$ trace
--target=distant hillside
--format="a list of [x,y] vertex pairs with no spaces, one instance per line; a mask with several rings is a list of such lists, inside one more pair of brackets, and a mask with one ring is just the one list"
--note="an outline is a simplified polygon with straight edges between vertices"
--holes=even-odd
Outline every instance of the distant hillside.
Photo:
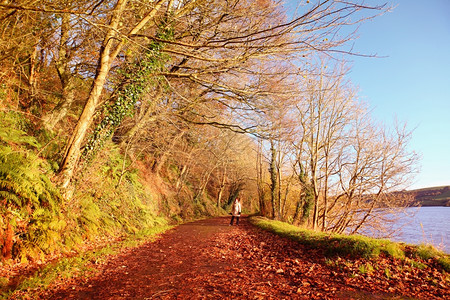
[[416,204],[422,206],[450,206],[450,186],[442,186],[440,187],[433,187],[414,190],[408,191],[408,193],[412,193],[414,197]]

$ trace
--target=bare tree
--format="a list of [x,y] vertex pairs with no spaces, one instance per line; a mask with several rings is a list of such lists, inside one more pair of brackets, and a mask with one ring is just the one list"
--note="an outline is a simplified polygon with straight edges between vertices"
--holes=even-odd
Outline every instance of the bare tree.
[[[335,198],[341,207],[339,216],[335,215],[333,222],[329,225],[330,229],[336,232],[347,230],[353,233],[359,232],[362,228],[373,226],[368,222],[377,218],[381,219],[385,215],[406,206],[409,201],[400,194],[393,193],[397,191],[402,190],[408,185],[416,167],[418,156],[413,152],[408,151],[407,147],[411,134],[404,126],[397,126],[392,133],[383,128],[376,127],[372,124],[368,125],[363,125],[368,119],[359,121],[359,128],[350,154],[352,157],[351,162],[344,163],[340,160],[339,165],[341,177],[341,189],[344,191]],[[375,209],[381,209],[375,213]]]
[[410,134],[404,127],[392,134],[387,134],[385,129],[371,120],[364,104],[357,100],[355,92],[343,79],[341,69],[326,75],[323,62],[321,64],[319,75],[306,80],[308,95],[306,99],[297,106],[300,127],[298,140],[294,143],[297,155],[294,164],[300,168],[299,174],[305,170],[314,195],[314,210],[312,220],[312,228],[327,231],[342,232],[346,230],[357,232],[370,219],[375,208],[396,206],[400,204],[390,195],[392,191],[406,186],[408,176],[414,169],[418,157],[412,152],[408,152],[406,147]]
[[[259,73],[253,67],[265,58],[276,59],[285,59],[293,53],[332,49],[345,42],[346,38],[330,41],[319,37],[328,36],[347,23],[348,15],[369,7],[350,2],[326,1],[313,6],[300,16],[290,21],[286,21],[273,2],[265,0],[263,5],[241,1],[232,4],[226,1],[188,1],[180,3],[175,7],[174,2],[158,1],[151,4],[145,16],[127,32],[120,31],[120,23],[124,16],[127,1],[119,0],[110,13],[111,17],[101,49],[97,71],[89,97],[83,112],[70,140],[61,167],[64,187],[68,185],[79,156],[79,149],[97,107],[110,67],[125,44],[128,38],[148,39],[162,42],[167,45],[160,50],[172,56],[173,66],[169,72],[162,72],[154,75],[162,75],[171,78],[186,79],[196,84],[200,90],[205,88],[210,94],[202,98],[225,106],[232,110],[244,110],[252,107],[250,99],[265,95],[268,91],[260,90],[257,85],[248,84],[243,78],[251,78]],[[172,26],[177,33],[172,40],[163,39],[156,35],[140,34],[145,25],[156,18],[164,5],[171,10],[172,20],[178,22]],[[198,123],[218,125],[216,120],[209,117],[202,120],[189,120]],[[378,6],[371,9],[382,9]]]
[[[356,24],[385,10],[383,5],[370,7],[358,1],[324,1],[299,7],[298,14],[288,19],[279,2],[268,0],[259,1],[189,0],[184,1],[162,0],[147,2],[128,0],[110,0],[94,3],[82,1],[78,8],[73,1],[59,2],[49,5],[45,2],[1,3],[0,8],[5,11],[38,12],[44,17],[56,15],[63,16],[56,25],[59,29],[59,54],[55,56],[66,99],[65,104],[70,104],[71,97],[73,69],[66,67],[77,60],[66,60],[70,51],[70,58],[84,58],[73,45],[88,45],[80,40],[89,39],[90,59],[95,58],[95,64],[86,69],[85,77],[92,83],[84,107],[65,149],[60,167],[61,187],[68,187],[80,157],[80,149],[94,121],[95,114],[114,89],[115,80],[120,77],[116,71],[124,62],[133,60],[137,54],[154,49],[149,44],[159,43],[157,51],[170,57],[165,67],[153,72],[152,76],[165,80],[179,98],[178,105],[192,110],[198,103],[210,108],[199,113],[181,114],[183,120],[198,124],[208,124],[243,132],[255,129],[257,125],[248,118],[247,113],[264,107],[264,98],[274,92],[259,85],[260,78],[267,77],[282,79],[292,75],[289,69],[281,74],[278,68],[274,72],[273,65],[289,65],[289,60],[296,59],[300,61],[310,54],[318,52],[350,52],[339,47],[352,38],[352,33],[342,36],[338,34],[344,26]],[[233,122],[218,122],[215,108],[233,113]],[[67,24],[83,24],[80,29],[85,29],[85,33],[67,29]],[[198,91],[196,98],[191,98],[193,88]],[[362,16],[361,11],[370,12],[371,16]],[[60,117],[48,115],[49,120],[56,120]],[[64,14],[72,16],[69,21]],[[161,34],[161,29],[169,34]],[[67,41],[73,42],[69,48]]]

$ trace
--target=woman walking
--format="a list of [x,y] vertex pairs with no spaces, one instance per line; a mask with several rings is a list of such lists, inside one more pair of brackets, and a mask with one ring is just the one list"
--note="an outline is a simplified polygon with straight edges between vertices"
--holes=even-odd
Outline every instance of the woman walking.
[[230,221],[230,226],[233,225],[233,222],[236,217],[236,225],[239,225],[239,218],[241,214],[241,206],[240,199],[238,198],[236,198],[232,206],[232,212],[231,210],[232,215],[231,222]]

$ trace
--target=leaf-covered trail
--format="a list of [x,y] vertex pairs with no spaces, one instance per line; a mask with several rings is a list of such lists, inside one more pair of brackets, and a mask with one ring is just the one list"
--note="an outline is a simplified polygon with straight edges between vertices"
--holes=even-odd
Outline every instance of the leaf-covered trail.
[[[319,250],[305,248],[298,244],[258,229],[249,224],[246,218],[242,218],[239,226],[228,226],[229,218],[216,218],[181,225],[163,234],[158,240],[130,250],[110,260],[96,276],[85,281],[62,287],[54,287],[40,296],[47,299],[387,299],[394,299],[394,295],[404,294],[402,288],[390,290],[391,294],[383,293],[389,288],[371,281],[370,277],[363,280],[354,280],[347,273],[325,263],[325,259]],[[423,295],[423,299],[441,298],[428,293]]]

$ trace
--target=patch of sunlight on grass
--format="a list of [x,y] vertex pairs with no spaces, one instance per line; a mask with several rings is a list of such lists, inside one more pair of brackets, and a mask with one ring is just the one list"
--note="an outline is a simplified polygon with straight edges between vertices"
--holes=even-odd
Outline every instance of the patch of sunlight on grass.
[[359,235],[353,235],[333,234],[315,231],[302,228],[286,223],[280,221],[276,221],[261,217],[251,217],[250,221],[256,226],[282,236],[287,237],[302,244],[318,248],[322,248],[327,256],[346,255],[355,257],[374,258],[378,257],[382,253],[391,257],[404,260],[406,257],[405,251],[411,252],[412,255],[424,260],[434,259],[445,271],[450,272],[450,255],[438,250],[430,245],[408,246],[408,250],[403,243],[399,243],[384,239],[377,239]]

